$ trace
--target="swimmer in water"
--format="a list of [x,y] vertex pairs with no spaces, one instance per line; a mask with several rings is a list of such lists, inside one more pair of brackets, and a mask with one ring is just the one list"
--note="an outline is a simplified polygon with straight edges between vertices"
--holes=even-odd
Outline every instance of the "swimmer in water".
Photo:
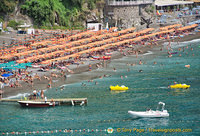
[[60,89],[61,91],[64,90],[64,86],[63,85]]
[[142,65],[142,61],[140,59],[139,64],[140,65]]
[[139,70],[139,72],[143,72],[143,70]]

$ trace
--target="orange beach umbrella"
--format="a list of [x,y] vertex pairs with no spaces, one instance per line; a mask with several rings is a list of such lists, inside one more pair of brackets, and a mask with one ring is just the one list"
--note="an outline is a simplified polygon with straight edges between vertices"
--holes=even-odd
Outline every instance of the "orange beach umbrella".
[[198,24],[194,24],[192,25],[191,25],[179,28],[179,29],[176,30],[181,31],[189,29],[194,28],[198,26]]
[[179,27],[183,26],[180,24],[173,24],[175,25],[171,25],[163,27],[160,28],[161,31],[165,31],[171,28]]

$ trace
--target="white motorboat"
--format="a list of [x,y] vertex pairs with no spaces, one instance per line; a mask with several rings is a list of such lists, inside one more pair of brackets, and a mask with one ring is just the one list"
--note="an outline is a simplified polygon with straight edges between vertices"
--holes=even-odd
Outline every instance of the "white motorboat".
[[[157,109],[158,110],[154,111],[150,109],[144,112],[138,111],[140,112],[136,111],[128,111],[129,114],[133,117],[149,117],[147,118],[153,117],[158,118],[165,117],[169,117],[169,112],[168,114],[167,110],[164,110],[165,103],[161,102],[157,103],[159,104]],[[159,109],[159,105],[162,105],[162,109],[160,111]]]

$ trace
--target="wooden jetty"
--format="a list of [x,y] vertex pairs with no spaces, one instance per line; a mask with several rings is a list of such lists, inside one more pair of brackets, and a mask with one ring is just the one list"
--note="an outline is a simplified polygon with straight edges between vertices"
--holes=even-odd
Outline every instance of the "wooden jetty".
[[[71,106],[80,105],[87,105],[88,101],[87,102],[87,98],[64,98],[62,99],[47,99],[47,102],[51,102],[53,101],[58,105],[73,105]],[[0,99],[0,102],[13,102],[24,101],[23,99]],[[37,99],[35,100],[26,100],[29,101],[46,101],[42,99]]]

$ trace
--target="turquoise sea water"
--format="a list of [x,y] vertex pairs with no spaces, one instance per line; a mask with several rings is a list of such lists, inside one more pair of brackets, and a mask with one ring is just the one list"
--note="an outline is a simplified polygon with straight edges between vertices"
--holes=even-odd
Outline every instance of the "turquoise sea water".
[[[179,47],[184,48],[184,53],[181,49],[178,54],[174,54],[172,58],[168,58],[167,50],[159,51],[160,48],[156,48],[144,55],[140,55],[138,59],[133,56],[129,56],[114,60],[105,68],[76,75],[81,77],[88,76],[94,77],[104,75],[112,75],[101,79],[96,79],[92,82],[84,81],[65,85],[65,87],[62,91],[57,88],[53,88],[47,91],[46,94],[48,98],[84,97],[88,97],[88,105],[83,107],[79,106],[60,106],[52,108],[22,108],[18,103],[0,103],[0,134],[4,133],[19,132],[23,135],[28,134],[26,135],[160,135],[196,136],[200,135],[200,52],[200,40],[194,40],[192,41],[178,44],[173,42],[172,46],[175,53]],[[166,102],[166,108],[170,114],[170,118],[143,118],[133,119],[128,114],[128,110],[139,111],[145,111],[147,107],[155,110],[159,101]],[[191,85],[190,89],[167,89],[168,85],[173,84],[174,81]],[[125,92],[119,92],[109,91],[109,85],[127,85],[130,89]],[[183,132],[153,132],[152,129],[169,131],[169,129],[175,129]],[[110,127],[114,129],[113,133],[109,134],[104,130]],[[66,129],[70,129],[74,132],[62,132]],[[143,65],[138,65],[139,60],[142,60]],[[186,64],[190,64],[191,68],[185,68]],[[135,66],[129,66],[134,63],[138,64]],[[86,86],[81,86],[82,82],[86,84]],[[117,68],[115,73],[112,68]],[[139,70],[143,70],[143,72],[138,72]],[[179,54],[183,54],[180,58]],[[123,75],[123,79],[119,77]],[[94,82],[98,82],[97,86]],[[152,64],[157,61],[157,64]],[[73,74],[72,76],[68,78],[73,78]]]

